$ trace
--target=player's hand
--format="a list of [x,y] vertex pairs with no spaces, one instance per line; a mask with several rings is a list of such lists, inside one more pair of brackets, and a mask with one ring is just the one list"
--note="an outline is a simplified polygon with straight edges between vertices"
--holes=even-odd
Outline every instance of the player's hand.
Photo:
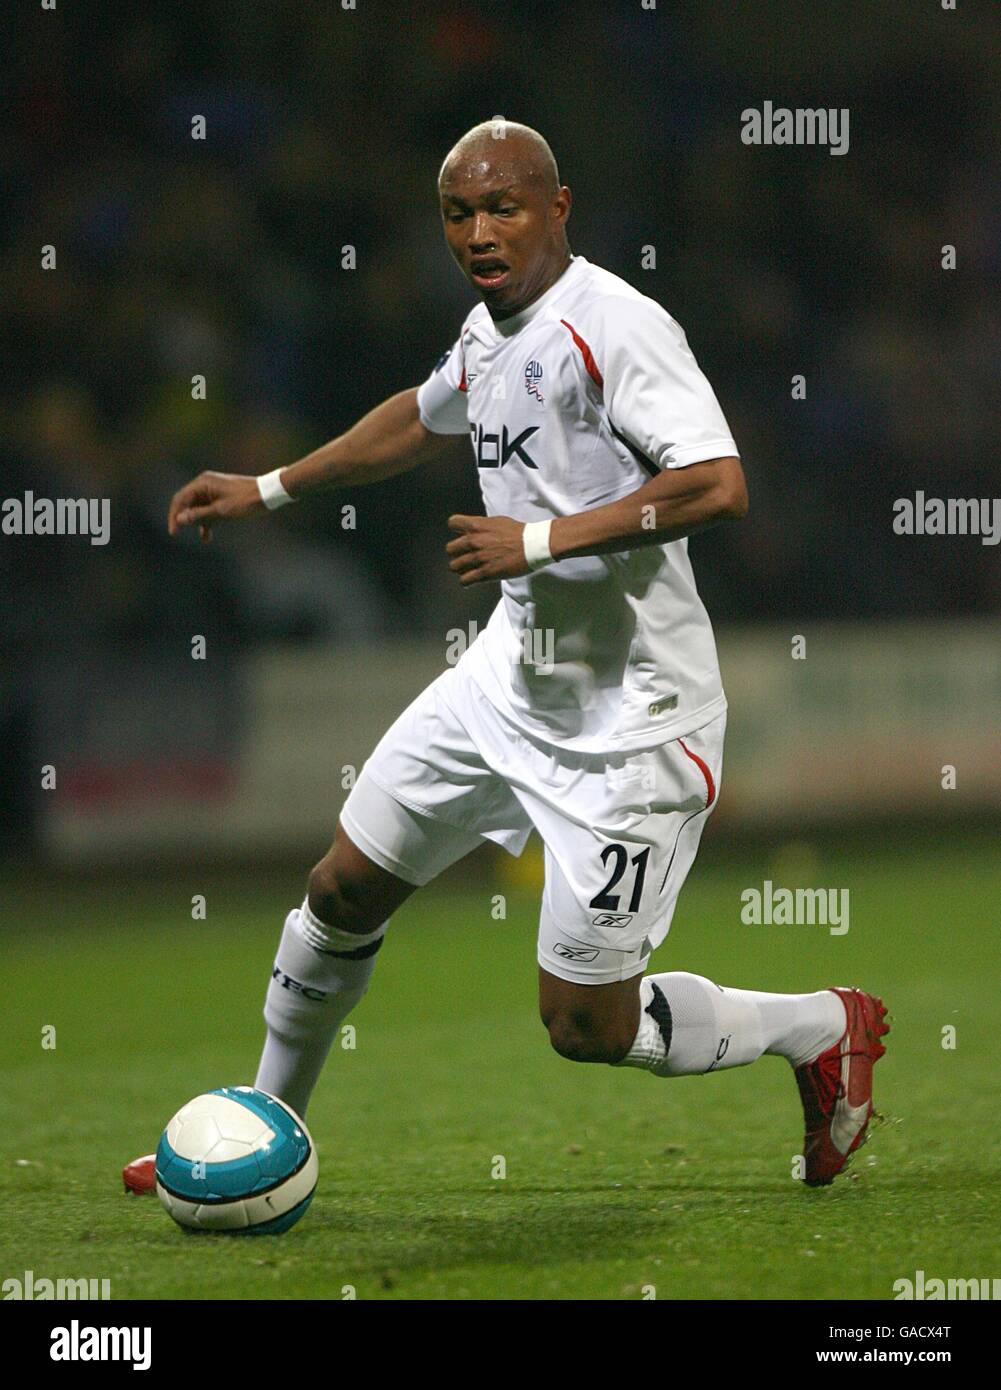
[[202,540],[209,541],[214,523],[266,512],[255,477],[206,471],[177,491],[172,500],[168,514],[168,532],[175,536],[180,528],[187,525],[198,525]]
[[460,584],[466,586],[480,582],[518,577],[530,573],[524,552],[523,535],[525,524],[505,516],[485,517],[454,515],[447,520],[449,528],[461,534],[446,544],[446,551],[452,557],[448,567],[459,576]]

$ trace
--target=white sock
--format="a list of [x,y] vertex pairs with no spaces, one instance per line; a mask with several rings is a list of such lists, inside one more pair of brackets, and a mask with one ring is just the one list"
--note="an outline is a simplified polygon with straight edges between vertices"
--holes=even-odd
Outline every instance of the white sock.
[[617,1064],[641,1067],[663,1076],[699,1073],[745,1065],[766,1053],[786,1057],[794,1067],[811,1060],[840,1039],[846,1027],[846,1013],[840,998],[829,990],[803,995],[765,993],[721,987],[703,977],[683,972],[644,976],[640,986],[641,1008],[640,1024],[630,1052]]
[[300,909],[292,910],[286,919],[264,1006],[267,1035],[254,1086],[285,1100],[302,1118],[341,1022],[365,994],[387,924],[364,936],[329,927],[312,913],[307,898]]

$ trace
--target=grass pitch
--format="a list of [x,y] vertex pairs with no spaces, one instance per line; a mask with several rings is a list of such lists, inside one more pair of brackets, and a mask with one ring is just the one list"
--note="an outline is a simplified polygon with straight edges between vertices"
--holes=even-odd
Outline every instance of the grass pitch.
[[[691,969],[730,985],[784,991],[857,983],[885,996],[892,1019],[887,1055],[876,1069],[876,1103],[887,1118],[855,1160],[851,1177],[813,1192],[790,1176],[802,1140],[800,1107],[789,1065],[777,1058],[711,1076],[660,1080],[631,1069],[575,1065],[553,1054],[537,1016],[534,941],[538,899],[518,865],[501,858],[473,885],[456,880],[418,893],[394,919],[367,997],[348,1021],[357,1029],[354,1050],[336,1047],[307,1117],[320,1153],[320,1189],[306,1218],[286,1236],[245,1239],[183,1234],[153,1199],[123,1196],[119,1173],[125,1160],[153,1149],[167,1117],[200,1090],[252,1081],[262,1040],[262,996],[285,910],[299,899],[298,878],[232,881],[189,872],[166,886],[6,887],[0,1174],[5,1222],[0,1238],[0,1276],[110,1278],[113,1297],[202,1298],[580,1299],[707,1298],[892,1298],[896,1278],[996,1276],[1001,1218],[996,1152],[997,949],[1001,879],[994,838],[970,836],[941,844],[825,843],[808,854],[809,883],[850,889],[850,931],[837,937],[821,926],[744,926],[739,893],[769,878],[793,887],[799,859],[746,851],[736,859],[719,836],[704,845],[654,969]],[[191,921],[191,892],[207,894],[207,920]],[[507,920],[491,917],[492,894],[507,895]],[[55,1047],[42,1047],[45,1027],[55,1027]]]

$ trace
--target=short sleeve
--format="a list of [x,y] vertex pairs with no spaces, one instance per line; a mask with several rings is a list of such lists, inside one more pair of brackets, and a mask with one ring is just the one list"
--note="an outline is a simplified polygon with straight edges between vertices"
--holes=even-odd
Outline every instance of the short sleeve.
[[417,403],[421,421],[430,432],[442,434],[463,434],[468,431],[467,396],[463,365],[462,340],[461,335],[451,349],[444,353],[429,376],[417,390]]
[[614,429],[660,468],[679,468],[718,457],[737,456],[738,450],[713,389],[697,363],[681,326],[654,300],[611,297],[603,301],[595,353],[602,377],[605,407]]

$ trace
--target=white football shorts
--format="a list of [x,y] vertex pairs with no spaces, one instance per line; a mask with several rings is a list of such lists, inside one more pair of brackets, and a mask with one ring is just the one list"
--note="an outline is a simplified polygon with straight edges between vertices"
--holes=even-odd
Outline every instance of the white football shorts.
[[726,711],[696,731],[647,751],[596,756],[572,752],[529,738],[497,712],[459,664],[435,679],[390,726],[366,761],[341,810],[341,821],[351,840],[373,861],[412,885],[423,886],[487,838],[519,856],[534,826],[545,845],[545,877],[538,938],[538,960],[545,970],[568,981],[601,985],[642,973],[651,951],[663,941],[720,785]]

